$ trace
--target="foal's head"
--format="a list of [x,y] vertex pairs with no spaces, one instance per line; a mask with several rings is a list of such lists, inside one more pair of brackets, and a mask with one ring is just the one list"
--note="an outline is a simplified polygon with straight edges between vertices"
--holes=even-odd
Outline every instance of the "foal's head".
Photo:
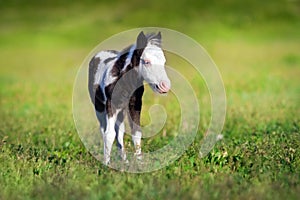
[[161,33],[156,34],[152,34],[145,36],[142,31],[137,38],[137,48],[141,50],[139,66],[139,73],[145,81],[149,84],[153,91],[160,93],[167,93],[171,86],[171,84],[165,70],[165,64],[166,60],[162,49],[161,48]]

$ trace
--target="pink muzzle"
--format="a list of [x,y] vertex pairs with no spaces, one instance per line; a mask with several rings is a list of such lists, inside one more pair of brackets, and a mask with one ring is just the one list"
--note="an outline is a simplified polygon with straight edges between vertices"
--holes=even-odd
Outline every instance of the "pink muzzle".
[[159,91],[162,93],[167,93],[170,89],[170,87],[167,82],[163,81],[162,80],[158,86]]

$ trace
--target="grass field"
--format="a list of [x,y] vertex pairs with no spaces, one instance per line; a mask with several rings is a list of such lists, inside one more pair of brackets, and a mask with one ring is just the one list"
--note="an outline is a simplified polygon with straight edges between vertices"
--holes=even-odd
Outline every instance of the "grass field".
[[[79,1],[44,1],[40,3],[30,0],[22,3],[15,0],[0,3],[0,173],[0,199],[298,199],[300,195],[300,83],[300,0],[256,1],[201,1],[194,0],[175,2],[170,0],[162,1],[120,1],[98,2],[90,0],[84,4]],[[196,40],[207,50],[218,66],[223,78],[227,95],[227,115],[223,131],[224,137],[204,159],[198,157],[200,139],[208,122],[206,118],[201,120],[199,133],[195,141],[179,159],[167,167],[151,173],[139,174],[124,173],[105,167],[87,152],[77,135],[72,116],[72,88],[78,68],[86,56],[95,46],[108,37],[121,31],[142,26],[160,26],[183,32]],[[201,91],[202,85],[197,89],[197,80],[192,80],[197,90]],[[172,124],[167,124],[167,129],[172,131]]]

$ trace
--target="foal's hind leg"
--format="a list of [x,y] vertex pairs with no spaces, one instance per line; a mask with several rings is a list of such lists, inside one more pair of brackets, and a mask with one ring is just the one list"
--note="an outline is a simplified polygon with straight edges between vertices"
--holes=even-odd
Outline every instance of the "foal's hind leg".
[[115,127],[117,143],[116,143],[118,148],[119,154],[122,160],[124,161],[128,160],[126,158],[126,154],[123,142],[124,134],[125,130],[124,119],[124,112],[122,111],[118,114],[117,119],[117,121]]
[[107,124],[106,117],[106,113],[105,111],[103,112],[96,111],[96,115],[98,120],[100,124],[100,131],[102,135],[103,135],[106,129]]
[[110,158],[110,157],[107,151],[107,138],[106,134],[107,124],[107,115],[105,111],[103,112],[96,111],[96,115],[98,120],[100,123],[100,131],[102,135],[103,141],[103,160],[106,165],[108,165]]
[[102,134],[103,140],[104,145],[103,159],[105,165],[108,165],[110,161],[110,157],[112,145],[114,141],[116,134],[114,127],[115,127],[116,119],[116,114],[115,114],[111,117],[107,117],[109,116],[105,113],[107,112],[97,112],[97,117],[100,123],[100,130]]
[[107,166],[109,164],[110,160],[110,156],[113,143],[116,136],[115,126],[116,120],[116,114],[114,114],[114,115],[110,117],[107,115],[107,127],[103,135],[104,143],[104,162]]

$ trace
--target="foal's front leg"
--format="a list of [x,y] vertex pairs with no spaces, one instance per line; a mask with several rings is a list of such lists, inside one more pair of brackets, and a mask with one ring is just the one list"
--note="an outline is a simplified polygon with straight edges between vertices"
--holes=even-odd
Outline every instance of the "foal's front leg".
[[127,161],[125,148],[124,145],[123,141],[125,129],[124,120],[124,111],[120,111],[118,115],[117,116],[117,121],[115,125],[115,127],[117,143],[116,143],[118,148],[119,154],[121,158],[123,161]]
[[135,155],[137,159],[142,159],[141,143],[141,139],[142,135],[140,124],[140,117],[142,106],[142,97],[144,90],[143,84],[142,86],[137,89],[136,90],[132,96],[129,101],[129,108],[128,112],[129,112],[128,116],[130,125],[131,126],[132,138],[135,148]]
[[134,142],[135,152],[134,154],[138,160],[142,159],[141,143],[141,139],[142,135],[140,124],[140,111],[132,108],[130,108],[129,111],[129,120],[131,128],[132,136],[133,144]]

